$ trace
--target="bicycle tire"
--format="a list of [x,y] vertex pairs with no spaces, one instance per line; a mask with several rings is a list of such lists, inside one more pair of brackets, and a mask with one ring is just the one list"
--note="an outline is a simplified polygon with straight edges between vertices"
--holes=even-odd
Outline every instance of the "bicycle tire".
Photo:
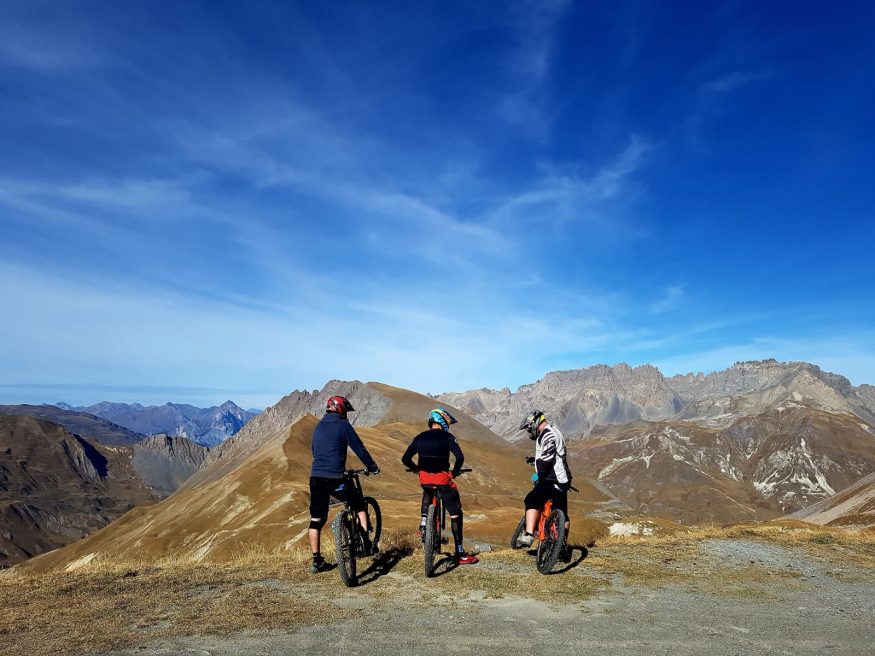
[[522,535],[525,529],[525,514],[524,514],[513,533],[510,541],[510,545],[512,549],[520,549],[525,548],[521,545],[518,545],[517,542],[518,538]]
[[564,544],[565,532],[565,513],[561,510],[555,509],[550,514],[544,526],[545,538],[539,543],[537,557],[537,568],[540,573],[547,574],[552,570],[558,559]]
[[343,583],[348,587],[355,587],[358,583],[356,572],[356,551],[350,512],[344,511],[337,515],[332,524],[335,543],[338,572]]
[[426,521],[424,546],[424,571],[427,578],[432,577],[434,570],[434,563],[435,555],[440,553],[440,532],[438,527],[439,517],[436,511],[436,505],[430,505],[428,511]]
[[381,510],[378,503],[374,497],[364,497],[368,519],[368,524],[369,528],[368,535],[373,548],[373,554],[378,551],[382,528],[382,521]]

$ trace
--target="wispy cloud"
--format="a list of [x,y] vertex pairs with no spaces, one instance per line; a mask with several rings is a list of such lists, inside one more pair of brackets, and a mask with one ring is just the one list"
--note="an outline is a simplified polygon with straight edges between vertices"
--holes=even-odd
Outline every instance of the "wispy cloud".
[[511,75],[509,83],[511,89],[501,97],[498,108],[499,115],[508,123],[523,127],[527,132],[540,139],[545,139],[548,128],[547,85],[551,59],[555,46],[557,25],[572,3],[568,0],[551,0],[544,2],[525,0],[512,3],[510,14],[512,19],[511,30],[515,43],[508,60],[508,65]]
[[664,288],[660,297],[649,305],[652,312],[657,314],[666,312],[675,309],[680,304],[684,294],[684,285],[675,285]]

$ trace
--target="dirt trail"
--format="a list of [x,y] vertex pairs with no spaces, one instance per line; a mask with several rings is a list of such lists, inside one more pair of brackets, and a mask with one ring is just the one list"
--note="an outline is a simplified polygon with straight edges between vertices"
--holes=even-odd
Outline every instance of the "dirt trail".
[[[290,595],[332,596],[331,605],[355,611],[346,619],[294,629],[236,633],[228,636],[204,636],[158,639],[127,650],[104,652],[102,656],[188,654],[246,654],[250,655],[414,653],[423,655],[455,653],[498,654],[562,653],[567,654],[688,654],[720,656],[734,654],[871,654],[875,638],[875,557],[870,548],[845,554],[840,546],[826,545],[815,552],[799,547],[782,547],[745,539],[721,539],[689,545],[681,552],[653,547],[612,547],[587,556],[579,549],[569,570],[549,577],[532,574],[526,555],[485,554],[481,565],[459,568],[428,582],[418,573],[418,552],[367,585],[349,590],[317,580],[303,587],[276,581],[254,582],[264,586],[289,586]],[[334,572],[320,576],[337,578]]]

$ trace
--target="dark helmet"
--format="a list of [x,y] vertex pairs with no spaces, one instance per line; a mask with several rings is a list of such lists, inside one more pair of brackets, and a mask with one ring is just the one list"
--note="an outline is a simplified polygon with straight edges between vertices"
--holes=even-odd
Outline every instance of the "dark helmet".
[[527,416],[519,426],[519,430],[526,430],[529,432],[529,436],[533,441],[538,437],[538,428],[542,422],[546,421],[545,415],[539,410],[534,410],[527,415]]
[[343,417],[346,417],[347,413],[355,410],[349,400],[342,396],[333,396],[328,399],[326,406],[326,411],[330,413],[334,412],[339,414]]
[[438,408],[431,411],[428,418],[428,425],[430,429],[434,424],[438,424],[444,431],[449,431],[449,426],[458,422],[445,408]]

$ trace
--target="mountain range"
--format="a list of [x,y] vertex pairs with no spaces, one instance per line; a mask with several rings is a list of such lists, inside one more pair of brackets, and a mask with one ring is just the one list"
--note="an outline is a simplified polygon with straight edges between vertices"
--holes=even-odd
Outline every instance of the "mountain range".
[[104,419],[141,434],[147,435],[162,434],[186,438],[198,444],[211,448],[216,446],[239,431],[257,412],[244,410],[230,400],[220,405],[207,408],[200,408],[185,404],[166,403],[160,406],[144,406],[138,403],[129,404],[123,403],[101,402],[93,405],[75,407],[63,402],[55,403],[56,407],[71,411],[84,412]]
[[63,410],[52,405],[0,406],[0,567],[63,545],[82,537],[107,524],[137,505],[150,504],[169,495],[203,463],[209,450],[184,438],[163,435],[145,436],[84,412]]
[[[365,480],[366,489],[380,499],[388,527],[414,524],[418,513],[418,486],[398,461],[401,453],[435,405],[447,405],[460,421],[453,429],[474,472],[460,480],[466,509],[466,534],[476,539],[503,542],[518,517],[531,470],[522,459],[533,447],[516,428],[526,413],[537,406],[566,434],[574,484],[582,492],[569,496],[575,534],[605,531],[613,521],[649,517],[689,524],[767,520],[822,506],[825,510],[811,511],[812,521],[840,525],[865,526],[875,522],[871,509],[871,476],[875,468],[872,386],[853,387],[847,380],[806,363],[767,361],[738,363],[726,371],[665,378],[655,367],[601,366],[548,374],[540,381],[511,390],[479,390],[431,397],[383,384],[332,380],[320,391],[294,391],[249,421],[240,431],[210,451],[167,485],[178,490],[157,504],[139,506],[91,536],[33,561],[34,567],[71,566],[99,555],[132,554],[158,557],[172,553],[199,560],[225,557],[247,547],[292,548],[306,532],[310,435],[329,395],[346,395],[358,410],[349,417],[383,470],[378,478]],[[141,477],[154,452],[176,457],[188,448],[170,444],[170,436],[153,437],[150,455],[137,457],[137,441],[129,458],[135,476]],[[148,488],[156,495],[156,475]]]
[[690,523],[766,519],[795,511],[830,495],[875,470],[875,388],[866,384],[856,388],[845,378],[804,362],[780,363],[774,360],[739,362],[725,371],[664,377],[654,366],[603,365],[546,374],[542,380],[520,387],[517,391],[484,389],[438,395],[439,401],[455,404],[510,441],[525,439],[517,424],[532,408],[543,410],[568,438],[575,467],[642,511]]

